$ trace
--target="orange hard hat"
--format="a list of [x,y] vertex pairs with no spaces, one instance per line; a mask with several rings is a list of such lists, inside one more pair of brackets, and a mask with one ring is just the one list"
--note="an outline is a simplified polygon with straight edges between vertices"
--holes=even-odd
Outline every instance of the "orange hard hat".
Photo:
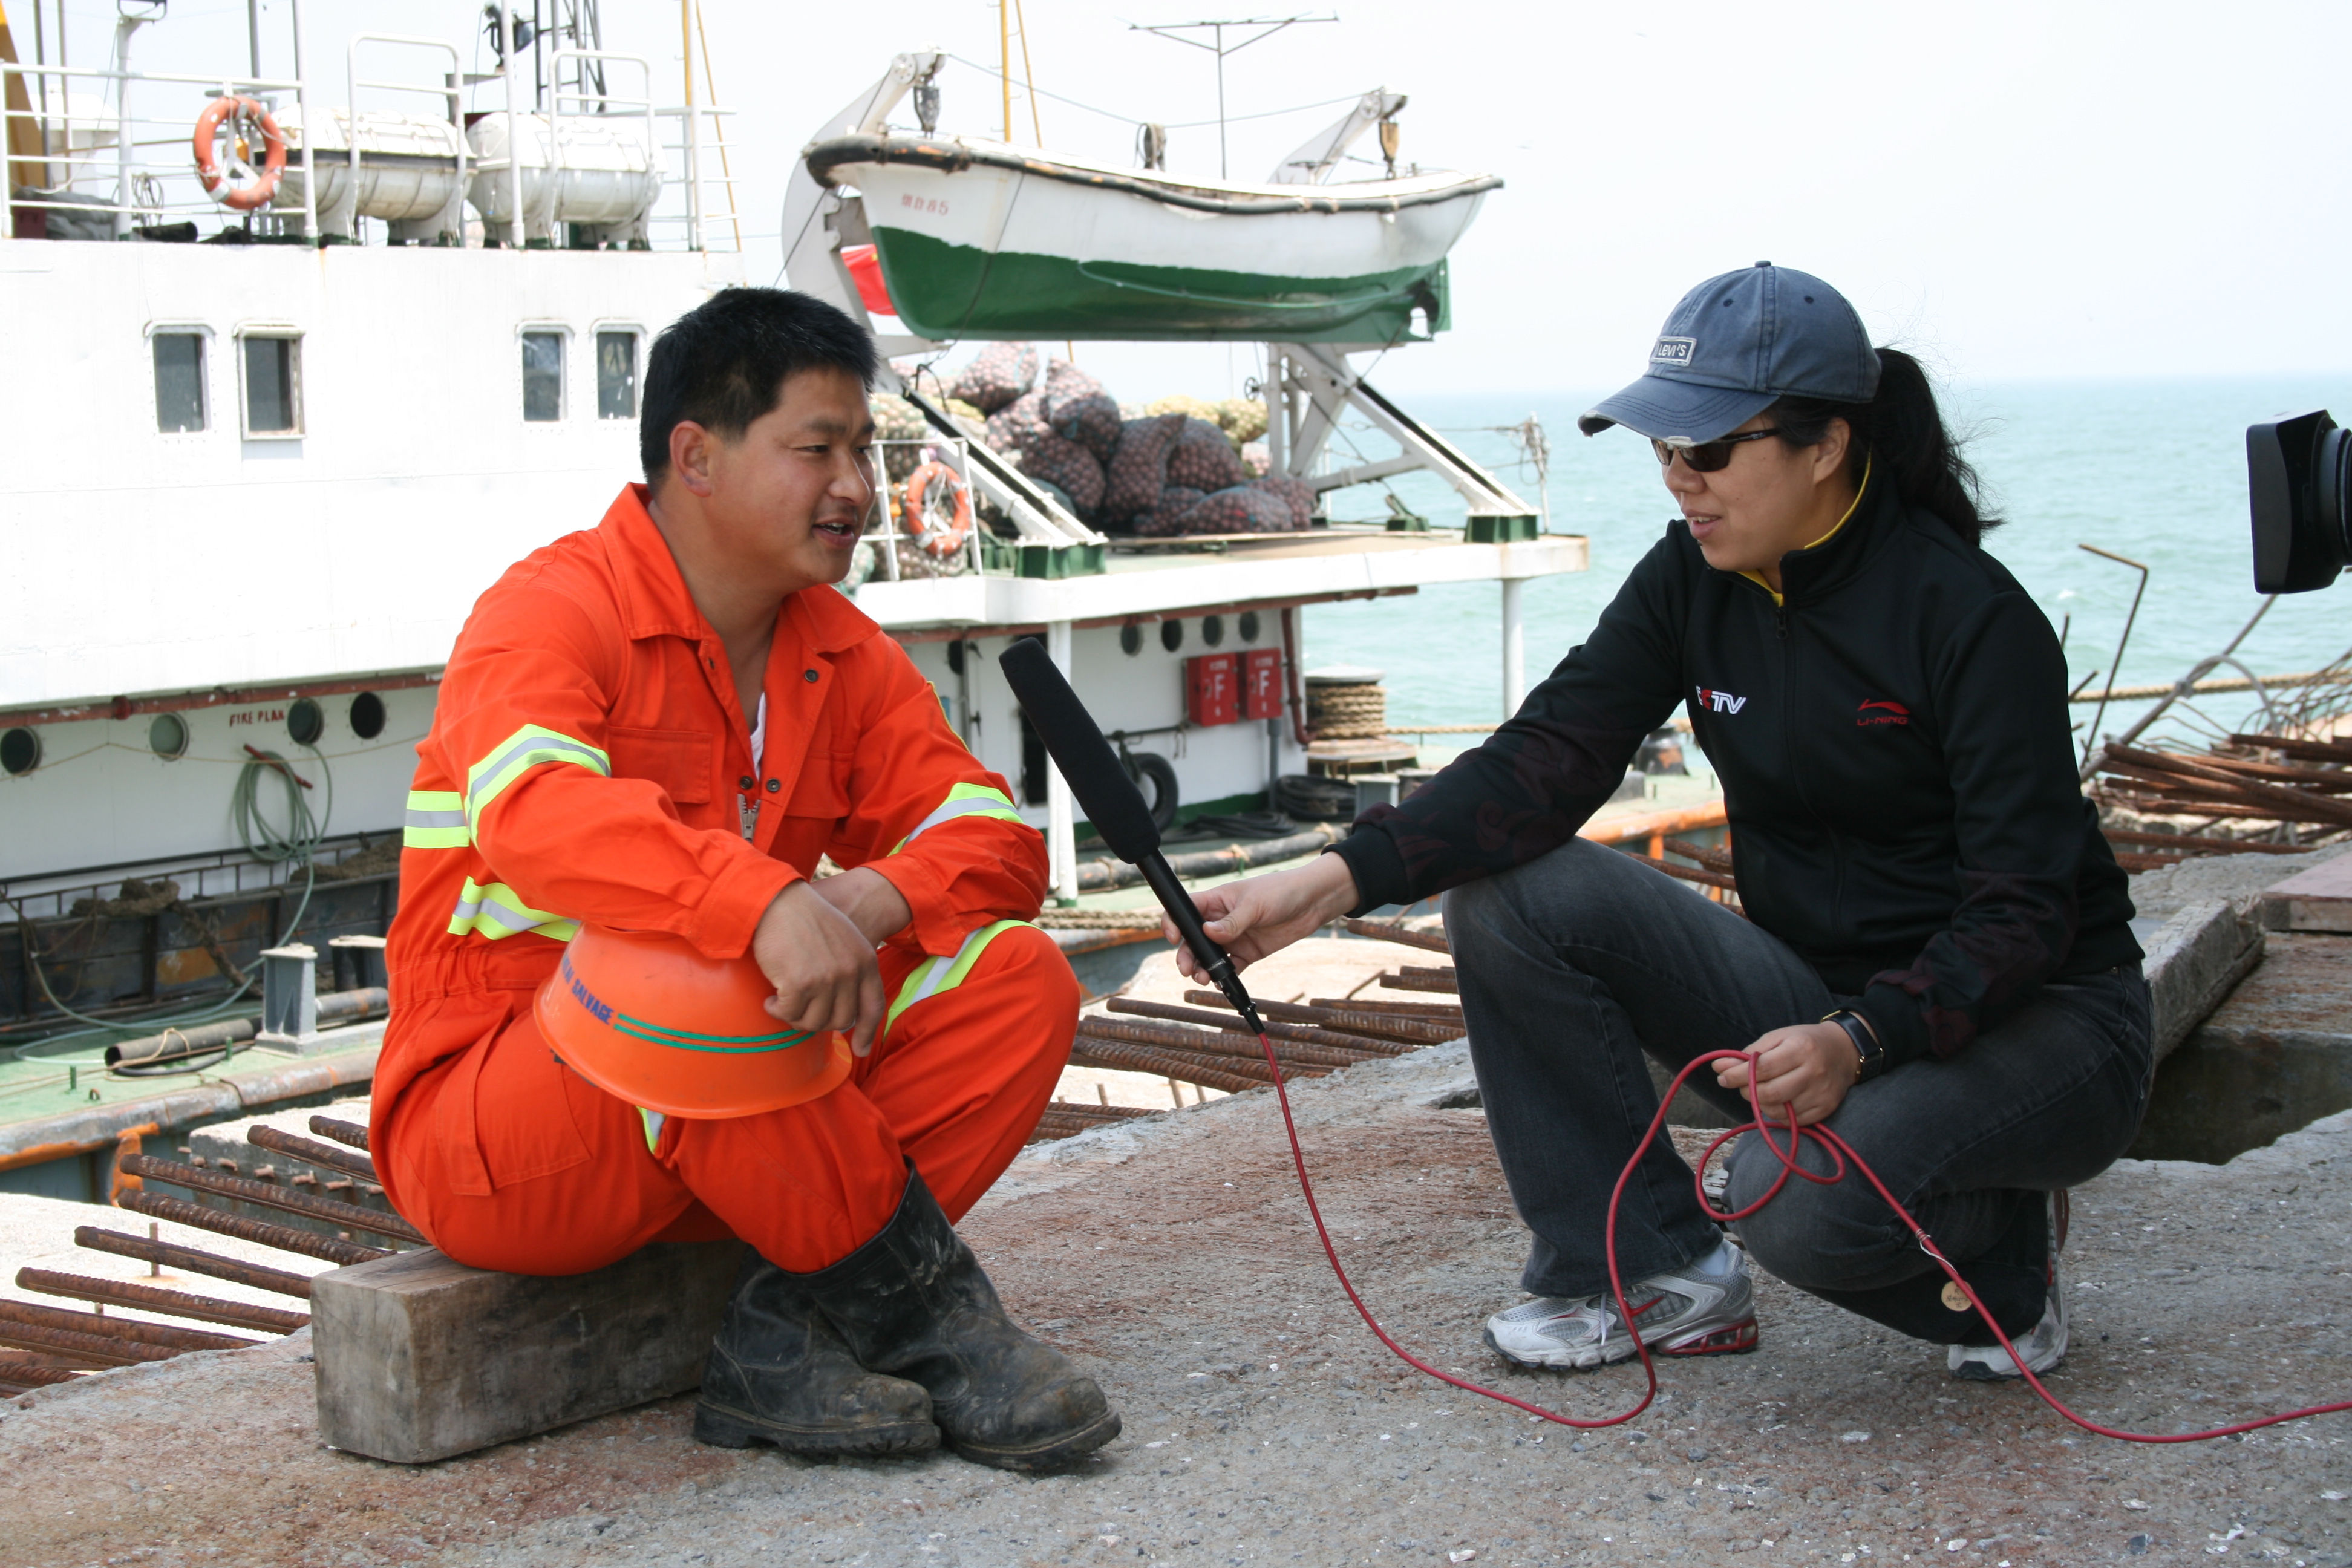
[[778,1022],[761,1005],[775,992],[753,959],[710,960],[682,938],[661,932],[622,931],[583,924],[535,999],[536,1021],[560,1058],[602,1089],[643,1109],[685,1118],[727,1118],[781,1109],[816,1099],[837,1088],[853,1068],[852,1051],[840,1034],[800,1030]]

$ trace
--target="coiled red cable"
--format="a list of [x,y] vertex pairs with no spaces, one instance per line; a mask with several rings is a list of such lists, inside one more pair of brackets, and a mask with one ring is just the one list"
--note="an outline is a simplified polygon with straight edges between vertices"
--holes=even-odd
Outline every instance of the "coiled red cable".
[[[1694,1176],[1701,1206],[1717,1222],[1733,1222],[1758,1211],[1780,1193],[1790,1174],[1819,1184],[1834,1184],[1853,1170],[1864,1177],[1973,1306],[2037,1394],[2057,1413],[2088,1433],[2149,1445],[2212,1440],[2317,1415],[2352,1410],[2352,1400],[2313,1405],[2203,1431],[2166,1435],[2135,1433],[2102,1426],[2074,1412],[2040,1382],[1968,1283],[1860,1155],[1825,1125],[1799,1128],[1792,1110],[1786,1125],[1791,1140],[1785,1149],[1774,1142],[1773,1128],[1759,1112],[1749,1121],[1723,1133],[1711,1142]],[[1438,1381],[1559,1425],[1588,1429],[1623,1424],[1643,1413],[1654,1400],[1658,1388],[1655,1366],[1624,1295],[1616,1257],[1615,1234],[1619,1206],[1627,1184],[1664,1127],[1668,1105],[1693,1073],[1719,1058],[1753,1059],[1752,1054],[1725,1049],[1703,1054],[1680,1070],[1612,1190],[1604,1230],[1612,1293],[1632,1337],[1648,1383],[1641,1401],[1620,1415],[1594,1419],[1570,1417],[1442,1371],[1422,1361],[1396,1342],[1370,1312],[1341,1265],[1316,1200],[1287,1097],[1284,1076],[1270,1038],[1262,1032],[1258,1037],[1274,1080],[1303,1197],[1326,1255],[1343,1291],[1372,1333],[1399,1358]],[[1772,1151],[1783,1169],[1758,1201],[1734,1212],[1717,1212],[1703,1189],[1703,1172],[1724,1143],[1752,1129]],[[1825,1151],[1834,1168],[1825,1175],[1806,1170],[1796,1161],[1801,1141],[1810,1137]]]

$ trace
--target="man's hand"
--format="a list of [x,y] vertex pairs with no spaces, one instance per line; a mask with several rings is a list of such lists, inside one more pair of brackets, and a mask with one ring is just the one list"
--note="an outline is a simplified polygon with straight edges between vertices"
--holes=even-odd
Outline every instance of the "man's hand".
[[[1207,936],[1226,950],[1238,967],[1244,967],[1294,942],[1356,906],[1360,900],[1352,874],[1339,856],[1324,854],[1306,867],[1220,885],[1197,896]],[[1177,947],[1177,963],[1185,973],[1203,984],[1209,983],[1205,969],[1163,915],[1163,935]]]
[[866,1057],[887,1009],[874,945],[856,922],[808,881],[799,879],[783,889],[763,913],[752,939],[751,954],[777,992],[764,1003],[770,1016],[803,1030],[848,1032],[855,1055]]
[[855,923],[870,946],[877,948],[911,923],[912,909],[894,884],[872,868],[858,868],[810,884],[818,896]]
[[1843,1027],[1832,1022],[1788,1026],[1768,1032],[1748,1048],[1754,1054],[1753,1084],[1748,1060],[1722,1058],[1712,1064],[1720,1086],[1740,1090],[1768,1121],[1785,1123],[1788,1107],[1794,1107],[1800,1126],[1819,1122],[1833,1113],[1859,1078],[1861,1063],[1851,1038]]

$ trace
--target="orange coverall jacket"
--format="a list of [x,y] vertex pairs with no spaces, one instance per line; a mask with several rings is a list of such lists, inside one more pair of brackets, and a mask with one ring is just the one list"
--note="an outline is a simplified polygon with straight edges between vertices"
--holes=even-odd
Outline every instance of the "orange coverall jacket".
[[[828,855],[842,868],[872,867],[904,895],[913,917],[886,949],[950,956],[981,926],[1035,916],[1048,880],[1043,838],[1017,817],[1003,778],[981,766],[946,721],[936,695],[897,644],[830,585],[795,594],[781,611],[765,676],[764,755],[754,760],[723,644],[698,609],[646,507],[646,487],[627,486],[596,529],[562,537],[516,563],[478,600],[453,650],[408,804],[400,904],[386,952],[394,1007],[373,1086],[378,1125],[420,1073],[485,1039],[525,1010],[580,921],[672,931],[713,958],[741,956],[773,897]],[[487,1195],[491,1178],[469,1147],[440,1151],[457,1192]]]

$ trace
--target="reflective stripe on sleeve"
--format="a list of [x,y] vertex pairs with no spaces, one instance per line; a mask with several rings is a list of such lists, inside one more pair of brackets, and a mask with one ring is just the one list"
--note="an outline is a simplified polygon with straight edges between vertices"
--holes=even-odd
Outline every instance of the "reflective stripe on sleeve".
[[467,826],[478,836],[481,813],[500,793],[531,767],[546,763],[560,763],[584,767],[604,777],[612,775],[607,753],[583,742],[541,726],[525,724],[468,770],[465,805]]
[[568,942],[579,932],[579,922],[553,913],[531,909],[505,883],[478,884],[467,877],[446,931],[455,937],[471,933],[494,941],[529,931],[561,942]]
[[1024,926],[1032,922],[1006,920],[973,930],[953,955],[929,957],[908,975],[886,1016],[885,1030],[894,1024],[901,1014],[915,1004],[955,988],[966,978],[991,942],[1006,931]]
[[946,822],[968,816],[984,816],[1019,823],[1023,820],[1007,795],[987,785],[959,784],[951,787],[944,802],[922,820],[890,853],[898,853],[925,832]]
[[466,847],[472,842],[462,795],[455,791],[409,791],[406,800],[403,842],[404,848],[439,848]]

